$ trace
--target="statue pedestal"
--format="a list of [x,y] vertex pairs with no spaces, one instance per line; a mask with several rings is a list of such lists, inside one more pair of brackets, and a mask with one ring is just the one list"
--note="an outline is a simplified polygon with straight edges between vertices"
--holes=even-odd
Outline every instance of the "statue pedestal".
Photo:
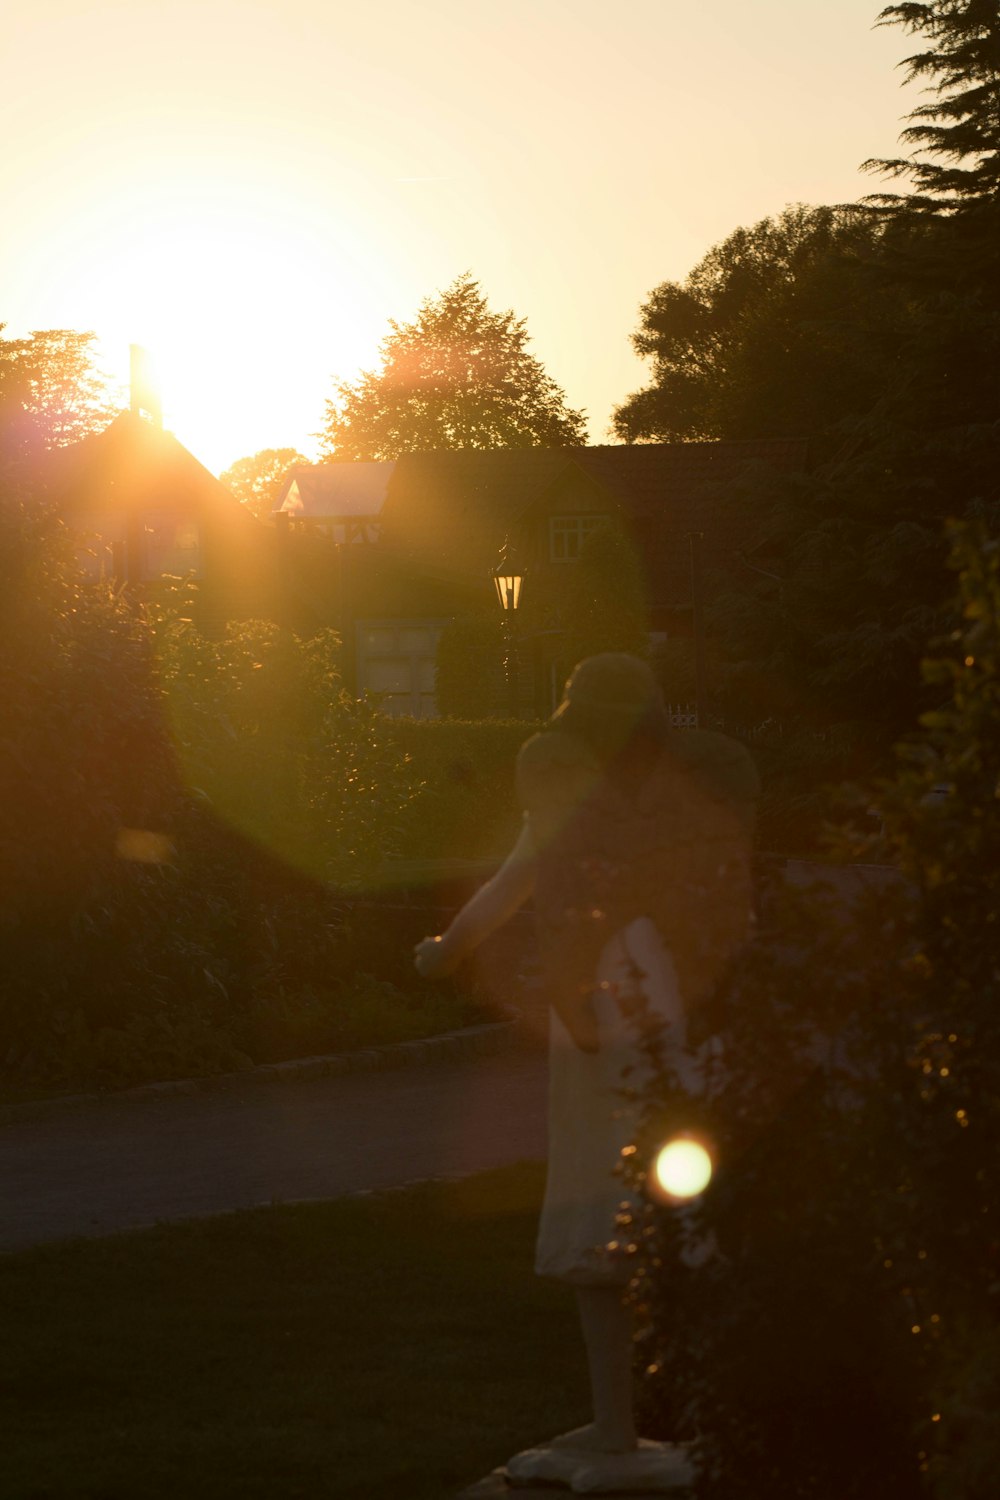
[[624,1454],[600,1454],[567,1447],[541,1447],[523,1451],[485,1479],[463,1492],[459,1500],[530,1500],[531,1495],[555,1500],[559,1487],[571,1495],[615,1495],[620,1500],[638,1500],[652,1494],[673,1494],[680,1499],[693,1485],[694,1470],[684,1446],[643,1440],[636,1451]]

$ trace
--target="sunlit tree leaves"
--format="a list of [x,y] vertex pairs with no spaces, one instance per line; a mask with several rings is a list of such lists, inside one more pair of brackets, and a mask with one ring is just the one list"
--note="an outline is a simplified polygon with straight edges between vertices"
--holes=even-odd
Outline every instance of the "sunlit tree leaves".
[[310,463],[308,459],[291,447],[265,449],[237,460],[219,476],[221,481],[241,503],[260,520],[269,516],[279,495],[288,472],[293,466]]
[[477,281],[467,272],[441,293],[424,301],[412,323],[390,322],[390,331],[381,346],[382,369],[362,373],[356,381],[337,384],[335,399],[328,401],[321,439],[325,457],[365,461],[394,459],[404,452],[470,448],[480,449],[578,445],[586,441],[584,414],[567,407],[564,393],[529,351],[526,323],[511,311],[491,312]]
[[26,458],[42,450],[73,443],[106,427],[121,406],[111,382],[96,364],[95,333],[56,329],[36,331],[23,338],[0,338],[0,453],[6,459]]

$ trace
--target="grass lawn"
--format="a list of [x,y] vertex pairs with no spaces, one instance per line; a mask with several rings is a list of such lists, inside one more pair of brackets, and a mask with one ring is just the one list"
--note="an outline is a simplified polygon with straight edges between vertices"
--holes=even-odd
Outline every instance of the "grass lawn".
[[0,1488],[4,1500],[234,1500],[342,1497],[346,1500],[446,1500],[516,1450],[585,1419],[588,1397],[570,1293],[532,1276],[531,1259],[543,1169],[520,1166],[453,1183],[325,1204],[278,1207],[92,1241],[76,1241],[0,1258]]

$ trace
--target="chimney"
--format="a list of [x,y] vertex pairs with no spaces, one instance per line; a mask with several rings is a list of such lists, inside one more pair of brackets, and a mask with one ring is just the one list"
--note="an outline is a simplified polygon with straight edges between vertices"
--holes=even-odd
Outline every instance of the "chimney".
[[133,414],[145,413],[159,429],[163,426],[159,387],[151,354],[145,347],[130,343],[130,406]]

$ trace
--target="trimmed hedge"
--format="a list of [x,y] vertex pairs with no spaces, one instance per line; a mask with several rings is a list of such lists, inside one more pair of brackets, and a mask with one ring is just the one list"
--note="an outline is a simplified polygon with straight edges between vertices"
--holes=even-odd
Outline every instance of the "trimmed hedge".
[[398,858],[410,861],[502,859],[518,837],[523,813],[517,803],[514,774],[517,752],[525,739],[542,727],[536,723],[506,720],[471,721],[398,719],[393,721],[392,738],[406,756],[416,796],[404,812],[398,843]]

